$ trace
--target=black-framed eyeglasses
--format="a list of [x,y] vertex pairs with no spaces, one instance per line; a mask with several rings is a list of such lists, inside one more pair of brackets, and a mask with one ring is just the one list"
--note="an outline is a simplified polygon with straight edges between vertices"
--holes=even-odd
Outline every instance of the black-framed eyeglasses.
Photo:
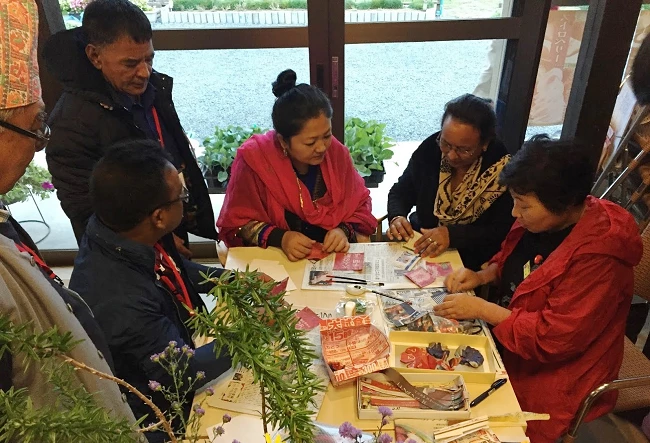
[[183,201],[184,203],[188,203],[190,195],[188,190],[186,186],[183,185],[181,192],[181,193],[178,198],[169,201],[161,204],[159,205],[150,212],[152,212],[160,208],[171,205],[179,201]]
[[458,155],[464,157],[468,157],[474,154],[475,150],[473,149],[462,148],[451,144],[446,141],[447,140],[442,139],[441,134],[439,134],[436,140],[442,152],[448,153],[452,150]]
[[44,120],[42,123],[42,127],[35,132],[34,132],[21,128],[0,119],[0,126],[19,134],[36,140],[36,150],[40,150],[46,147],[50,139],[51,132],[50,128]]

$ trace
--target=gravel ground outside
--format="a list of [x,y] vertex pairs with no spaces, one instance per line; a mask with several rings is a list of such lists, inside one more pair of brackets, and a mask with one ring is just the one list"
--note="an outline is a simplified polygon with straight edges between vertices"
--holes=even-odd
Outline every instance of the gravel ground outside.
[[[487,41],[462,41],[458,42],[437,42],[351,45],[346,47],[345,73],[346,79],[345,97],[346,115],[386,122],[388,135],[398,140],[421,140],[437,130],[444,105],[448,100],[466,92],[472,92],[482,71],[486,66]],[[309,82],[308,50],[304,48],[282,49],[180,51],[157,51],[154,68],[174,77],[174,100],[183,125],[195,137],[201,139],[212,132],[215,125],[257,125],[270,128],[271,123],[270,114],[274,99],[270,84],[283,69],[290,68],[296,71],[300,82]]]

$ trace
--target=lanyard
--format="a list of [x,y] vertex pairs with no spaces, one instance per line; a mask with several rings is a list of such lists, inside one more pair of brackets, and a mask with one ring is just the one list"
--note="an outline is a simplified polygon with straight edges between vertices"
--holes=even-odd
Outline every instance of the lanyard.
[[156,108],[152,106],[152,113],[154,121],[158,135],[158,139],[163,149],[165,146],[162,131],[161,126]]
[[40,257],[40,256],[27,246],[21,243],[15,243],[17,249],[21,252],[27,252],[34,260],[38,264],[42,271],[46,274],[48,278],[56,282],[62,286],[64,285],[63,282],[52,270]]
[[[162,247],[159,243],[156,243],[154,247],[156,251],[160,254],[161,260],[172,272],[176,283],[172,282],[166,275],[160,275],[160,279],[177,298],[181,302],[188,306],[190,310],[189,313],[191,317],[195,314],[189,294],[179,271],[171,258]],[[177,288],[180,288],[181,293],[179,294]]]

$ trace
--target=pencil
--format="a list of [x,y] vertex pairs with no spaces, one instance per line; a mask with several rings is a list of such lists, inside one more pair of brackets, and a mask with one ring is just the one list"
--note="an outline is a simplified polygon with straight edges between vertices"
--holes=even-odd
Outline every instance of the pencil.
[[412,304],[412,302],[400,297],[395,296],[380,292],[375,290],[369,289],[368,288],[369,291],[378,295],[393,299],[399,301],[404,302],[402,303]]

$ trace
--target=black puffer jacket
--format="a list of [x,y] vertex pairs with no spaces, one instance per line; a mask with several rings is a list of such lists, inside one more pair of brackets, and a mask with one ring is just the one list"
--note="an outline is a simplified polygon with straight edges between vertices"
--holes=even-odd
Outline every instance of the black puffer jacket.
[[[71,221],[76,238],[80,241],[89,217],[93,213],[89,193],[89,180],[93,167],[111,145],[123,141],[146,138],[146,133],[135,125],[133,114],[119,103],[117,95],[102,76],[101,72],[94,68],[85,55],[85,37],[81,28],[55,34],[48,41],[44,50],[44,60],[48,69],[64,86],[64,90],[56,105],[48,122],[52,130],[52,135],[46,151],[47,162],[62,208]],[[184,238],[186,231],[206,238],[217,239],[214,216],[206,185],[188,140],[182,128],[172,100],[172,77],[153,71],[149,81],[156,90],[154,105],[167,132],[171,134],[181,160],[185,167],[184,176],[190,195],[190,202],[186,204],[184,221],[177,233]]]

